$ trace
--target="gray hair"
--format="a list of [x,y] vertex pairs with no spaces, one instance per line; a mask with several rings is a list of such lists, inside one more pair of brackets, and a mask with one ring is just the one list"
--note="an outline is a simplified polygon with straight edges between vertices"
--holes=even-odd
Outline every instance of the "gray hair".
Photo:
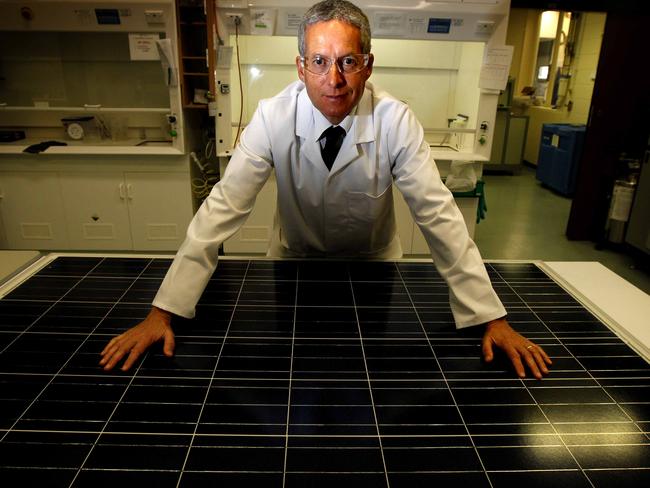
[[345,0],[324,0],[314,5],[305,13],[299,26],[298,35],[298,45],[300,56],[305,56],[305,32],[307,27],[315,23],[336,20],[347,23],[359,29],[361,36],[361,54],[369,54],[371,50],[371,36],[370,25],[367,16],[355,5]]

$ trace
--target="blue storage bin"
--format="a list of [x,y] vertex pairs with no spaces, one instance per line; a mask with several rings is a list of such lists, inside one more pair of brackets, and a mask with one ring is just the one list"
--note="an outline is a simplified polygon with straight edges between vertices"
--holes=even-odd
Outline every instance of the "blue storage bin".
[[583,146],[585,125],[555,124],[543,124],[542,133],[536,176],[539,181],[558,192],[567,195],[572,195],[575,189],[577,169]]

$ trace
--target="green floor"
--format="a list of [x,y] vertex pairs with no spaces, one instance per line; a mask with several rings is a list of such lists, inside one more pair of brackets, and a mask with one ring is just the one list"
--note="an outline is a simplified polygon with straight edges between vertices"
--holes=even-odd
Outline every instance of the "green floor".
[[634,259],[627,255],[611,250],[596,250],[593,241],[570,241],[564,236],[571,205],[571,200],[541,186],[535,178],[534,170],[524,167],[520,175],[513,176],[501,174],[493,175],[484,175],[488,211],[485,219],[476,227],[475,240],[484,259],[513,259],[555,261],[598,261],[639,288],[650,294],[650,275],[636,267]]

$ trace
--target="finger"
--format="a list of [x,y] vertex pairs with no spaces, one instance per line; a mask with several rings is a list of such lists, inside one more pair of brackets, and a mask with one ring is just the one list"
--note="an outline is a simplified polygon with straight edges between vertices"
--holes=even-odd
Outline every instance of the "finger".
[[525,362],[532,373],[537,379],[541,379],[542,375],[533,354],[530,350],[526,350],[526,351],[522,353]]
[[543,349],[542,347],[536,344],[532,344],[532,348],[530,344],[526,349],[534,356],[536,362],[539,366],[542,371],[546,374],[549,372],[546,365],[552,365],[552,360]]
[[164,335],[164,342],[163,351],[164,355],[169,357],[173,356],[175,347],[175,339],[174,334],[171,330],[167,330]]
[[535,350],[533,350],[532,353],[534,360],[541,371],[542,373],[546,374],[550,373],[546,365],[545,358],[541,351]]
[[515,371],[520,378],[525,378],[526,374],[525,373],[525,369],[521,359],[520,353],[513,348],[507,351],[507,354],[510,359]]
[[546,364],[550,365],[552,364],[552,360],[551,359],[547,354],[541,347],[537,346],[540,353],[543,359]]
[[483,357],[486,362],[491,362],[494,356],[493,352],[491,336],[490,338],[486,333],[482,340],[482,351]]
[[125,354],[125,351],[121,350],[117,350],[110,356],[107,362],[104,366],[104,370],[108,371],[112,370],[115,366],[122,358]]
[[128,371],[131,367],[137,360],[147,347],[140,347],[139,345],[135,345],[131,350],[127,358],[121,368],[122,371]]
[[100,354],[102,355],[102,356],[106,354],[111,347],[114,346],[121,336],[122,335],[114,337],[106,344],[106,345]]
[[102,352],[102,359],[101,359],[99,364],[102,365],[108,362],[111,357],[119,350],[119,344],[116,343],[111,346],[106,348],[104,352]]

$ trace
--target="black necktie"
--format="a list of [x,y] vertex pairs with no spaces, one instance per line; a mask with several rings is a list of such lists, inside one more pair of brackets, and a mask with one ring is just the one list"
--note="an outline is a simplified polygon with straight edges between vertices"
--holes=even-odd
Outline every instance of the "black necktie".
[[322,133],[321,140],[324,136],[326,140],[324,147],[321,145],[321,153],[328,170],[330,170],[342,144],[342,142],[346,134],[345,130],[339,126],[331,126]]

